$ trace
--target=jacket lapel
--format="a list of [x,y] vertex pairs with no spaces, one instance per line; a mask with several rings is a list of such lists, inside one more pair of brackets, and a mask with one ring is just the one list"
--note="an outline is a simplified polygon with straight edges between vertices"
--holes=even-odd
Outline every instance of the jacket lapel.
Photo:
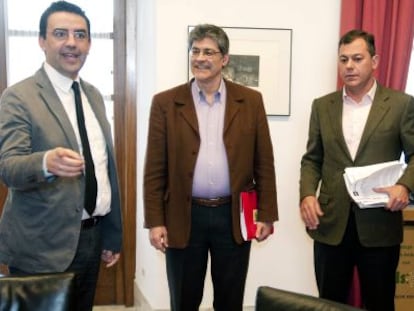
[[239,93],[234,91],[233,89],[233,85],[227,81],[225,80],[224,79],[226,86],[226,91],[227,95],[226,102],[226,106],[224,124],[223,133],[223,137],[227,132],[233,120],[238,112],[240,108],[239,103],[243,101],[243,97]]
[[39,88],[39,94],[42,99],[44,103],[48,108],[50,112],[55,118],[66,138],[70,146],[75,150],[79,150],[75,134],[70,121],[65,110],[48,77],[46,73],[42,67],[41,69],[36,72],[35,77],[36,82]]
[[98,105],[100,103],[104,105],[103,100],[100,94],[96,91],[94,87],[84,82],[81,78],[80,82],[83,90],[87,98],[93,112],[97,120],[104,135],[107,145],[112,145],[112,133],[110,127],[108,126],[108,122],[106,116],[105,111],[99,108]]
[[347,146],[345,140],[343,132],[342,124],[343,108],[343,104],[342,93],[343,92],[339,91],[334,94],[332,100],[331,98],[331,103],[328,107],[329,119],[331,123],[332,131],[333,135],[337,140],[339,148],[342,149],[343,153],[352,161],[352,158],[350,154]]
[[382,87],[378,85],[377,89],[368,117],[361,139],[355,159],[356,160],[358,156],[364,149],[370,137],[374,132],[383,119],[390,107],[389,108],[388,100],[389,96],[384,92]]
[[180,108],[179,114],[190,126],[197,134],[199,137],[199,130],[197,117],[191,91],[191,84],[194,79],[183,85],[179,90],[178,90],[174,101]]
[[[180,114],[183,118],[191,127],[198,135],[199,133],[198,122],[194,104],[191,91],[191,84],[193,80],[192,80],[177,91],[177,94],[175,100],[176,105],[181,106],[180,110]],[[223,135],[226,133],[238,111],[239,111],[239,103],[243,101],[243,97],[233,90],[232,84],[225,80],[227,96],[226,101],[226,107],[224,124]]]

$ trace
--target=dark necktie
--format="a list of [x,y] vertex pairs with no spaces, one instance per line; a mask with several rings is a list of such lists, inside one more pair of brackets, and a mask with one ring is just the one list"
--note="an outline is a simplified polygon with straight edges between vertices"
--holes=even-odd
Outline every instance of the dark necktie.
[[74,81],[72,85],[72,89],[74,90],[76,109],[77,121],[82,145],[84,161],[85,161],[85,202],[84,206],[87,212],[92,216],[94,210],[96,205],[97,189],[97,181],[96,181],[94,165],[91,153],[89,142],[85,125],[85,121],[82,104],[81,96],[78,82]]

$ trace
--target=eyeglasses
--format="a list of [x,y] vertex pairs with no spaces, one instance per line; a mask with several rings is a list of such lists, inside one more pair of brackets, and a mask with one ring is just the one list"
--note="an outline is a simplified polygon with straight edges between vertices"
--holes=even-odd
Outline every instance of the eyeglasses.
[[218,54],[222,52],[220,51],[216,51],[212,49],[205,49],[201,50],[196,48],[192,48],[190,51],[190,53],[191,57],[195,58],[201,55],[203,55],[207,58],[211,58],[216,54]]
[[67,40],[69,37],[70,32],[76,41],[83,41],[88,39],[89,37],[86,31],[84,30],[75,30],[71,31],[67,29],[54,29],[54,30],[50,32],[55,39],[61,41]]

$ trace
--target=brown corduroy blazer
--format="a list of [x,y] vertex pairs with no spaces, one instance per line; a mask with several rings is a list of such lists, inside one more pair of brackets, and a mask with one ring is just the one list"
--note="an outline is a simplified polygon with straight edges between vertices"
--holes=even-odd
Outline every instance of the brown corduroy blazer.
[[[169,246],[175,248],[182,248],[187,245],[191,227],[191,205],[193,177],[200,144],[200,138],[197,117],[191,91],[191,81],[161,93],[154,95],[151,109],[144,177],[144,205],[145,227],[167,226]],[[239,221],[239,193],[255,181],[258,194],[259,208],[258,221],[272,222],[278,219],[275,173],[273,151],[266,115],[261,94],[256,91],[225,80],[227,94],[223,137],[228,159],[232,199],[232,212],[233,234],[236,242],[242,243]]]

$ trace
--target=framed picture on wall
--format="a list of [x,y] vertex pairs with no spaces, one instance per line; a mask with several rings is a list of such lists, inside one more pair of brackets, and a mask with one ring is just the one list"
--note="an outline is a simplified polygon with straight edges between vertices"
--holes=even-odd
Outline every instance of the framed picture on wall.
[[[266,28],[222,27],[227,34],[230,42],[230,62],[222,72],[225,78],[232,81],[260,91],[263,96],[266,112],[270,116],[290,116],[291,78],[291,60],[292,38],[292,29]],[[188,75],[188,80],[193,77],[189,66]],[[188,26],[188,33],[195,27],[193,26]]]

